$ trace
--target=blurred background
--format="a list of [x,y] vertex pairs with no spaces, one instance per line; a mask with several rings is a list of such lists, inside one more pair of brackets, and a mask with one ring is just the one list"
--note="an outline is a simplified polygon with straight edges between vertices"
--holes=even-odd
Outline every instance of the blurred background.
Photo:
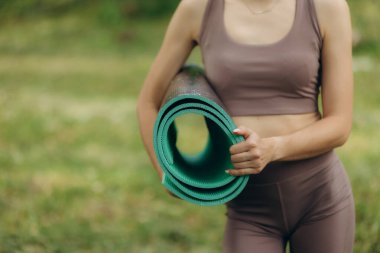
[[[0,252],[135,252],[139,253],[162,252],[184,252],[211,253],[220,251],[224,224],[224,206],[212,207],[199,207],[170,197],[164,191],[144,149],[139,135],[135,109],[137,95],[152,62],[159,48],[170,18],[180,0],[123,0],[12,0],[0,2]],[[355,105],[353,130],[349,141],[337,151],[346,167],[352,183],[356,201],[357,223],[355,253],[380,253],[380,241],[380,123],[380,2],[376,0],[348,0],[352,16],[354,48]],[[183,124],[184,131],[203,131],[198,124]],[[199,52],[197,48],[187,61],[201,64]]]

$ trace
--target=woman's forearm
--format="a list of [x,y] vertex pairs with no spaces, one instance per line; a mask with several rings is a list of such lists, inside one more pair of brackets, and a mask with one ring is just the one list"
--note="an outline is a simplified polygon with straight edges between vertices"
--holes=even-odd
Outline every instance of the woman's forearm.
[[344,144],[348,138],[351,130],[351,122],[347,122],[343,117],[333,116],[322,118],[322,119],[300,130],[288,135],[271,137],[267,138],[267,142],[272,142],[274,146],[274,150],[273,161],[277,160],[281,161],[303,159],[318,155],[340,146]]
[[144,144],[145,148],[152,163],[161,180],[162,178],[163,172],[161,167],[158,162],[154,151],[153,142],[153,131],[155,120],[157,116],[158,112],[156,108],[153,104],[138,102],[136,110],[139,126],[140,135]]
[[348,137],[351,130],[351,117],[344,114],[341,116],[335,116],[325,117],[293,133],[285,135],[261,138],[257,133],[243,125],[239,125],[233,132],[244,137],[245,141],[230,146],[231,160],[233,167],[225,171],[230,175],[237,176],[260,173],[270,161],[285,161],[305,159],[324,153],[344,144]]

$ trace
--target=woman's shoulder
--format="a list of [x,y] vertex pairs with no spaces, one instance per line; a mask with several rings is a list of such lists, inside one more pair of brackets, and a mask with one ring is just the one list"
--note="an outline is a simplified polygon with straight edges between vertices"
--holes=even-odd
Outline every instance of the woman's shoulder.
[[338,21],[346,21],[349,16],[349,8],[347,0],[309,0],[314,2],[314,4],[318,21],[322,36],[323,38],[325,35],[327,30],[332,30],[327,28],[331,26]]
[[210,0],[181,0],[178,4],[178,5],[174,14],[179,13],[181,14],[179,15],[183,15],[188,18],[189,18],[189,21],[192,20],[201,18],[204,11],[205,11],[208,1],[212,1]]
[[201,5],[206,5],[208,1],[212,1],[210,0],[181,0],[179,3],[179,5],[195,10],[196,9],[201,9]]
[[178,15],[182,16],[181,20],[186,23],[193,32],[192,31],[193,37],[193,39],[198,42],[199,40],[199,36],[203,17],[207,7],[208,1],[213,1],[211,0],[181,0],[178,5],[173,15]]

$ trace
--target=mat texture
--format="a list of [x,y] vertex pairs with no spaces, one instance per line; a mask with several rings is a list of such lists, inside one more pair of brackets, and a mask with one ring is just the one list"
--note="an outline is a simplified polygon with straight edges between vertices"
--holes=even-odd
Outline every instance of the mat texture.
[[[156,156],[164,173],[162,183],[167,189],[180,198],[195,204],[209,206],[223,204],[236,197],[245,187],[249,177],[243,176],[236,177],[227,174],[224,170],[233,168],[230,158],[229,147],[233,144],[243,141],[244,137],[231,133],[236,126],[222,103],[210,85],[202,67],[195,64],[185,64],[174,77],[162,101],[155,123],[153,131],[153,143]],[[180,151],[176,145],[178,131],[174,119],[188,113],[203,116],[208,130],[207,144],[203,150],[195,155],[190,155]],[[194,133],[194,138],[200,138]]]

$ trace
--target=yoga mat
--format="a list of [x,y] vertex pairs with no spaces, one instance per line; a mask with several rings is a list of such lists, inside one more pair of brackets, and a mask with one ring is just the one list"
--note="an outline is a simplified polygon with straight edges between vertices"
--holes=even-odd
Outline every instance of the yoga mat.
[[[203,68],[195,64],[185,64],[180,69],[171,82],[163,98],[153,129],[153,146],[158,161],[164,173],[162,184],[171,192],[180,198],[192,203],[205,206],[218,205],[228,202],[237,196],[245,187],[249,178],[248,176],[231,176],[224,171],[233,167],[230,158],[229,147],[244,140],[242,136],[233,134],[232,130],[237,127],[229,115],[225,107],[212,88],[204,72]],[[208,132],[207,143],[204,149],[196,155],[190,155],[179,150],[176,145],[178,130],[174,120],[178,117],[189,113],[203,116]],[[195,132],[193,138],[199,138]]]

